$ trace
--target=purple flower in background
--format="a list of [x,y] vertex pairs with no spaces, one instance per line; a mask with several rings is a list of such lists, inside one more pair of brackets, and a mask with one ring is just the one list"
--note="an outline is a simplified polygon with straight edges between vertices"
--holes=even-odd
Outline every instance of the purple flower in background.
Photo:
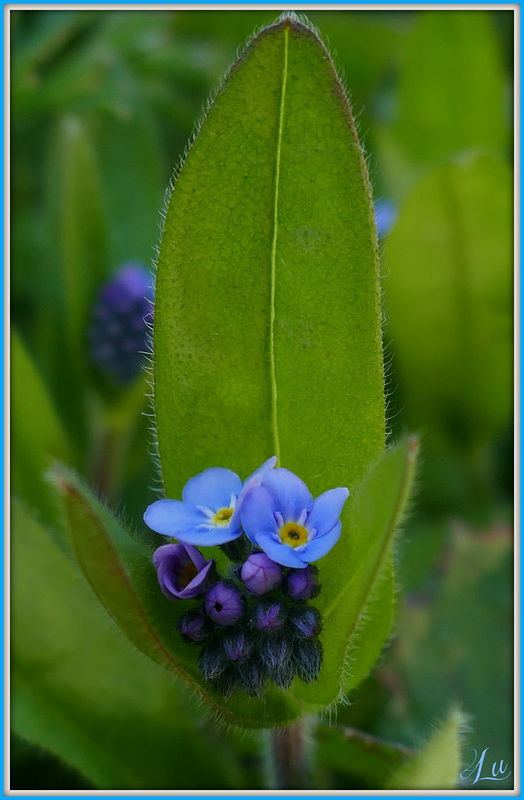
[[129,383],[139,375],[148,348],[147,337],[147,323],[152,317],[152,304],[154,297],[152,278],[148,271],[138,264],[128,264],[121,268],[112,280],[103,287],[94,306],[91,323],[88,333],[91,359],[105,374],[122,384]]
[[389,233],[395,222],[397,217],[397,210],[393,201],[386,199],[378,199],[374,205],[375,218],[377,229],[378,237],[383,238]]
[[274,589],[281,583],[282,575],[282,570],[280,566],[269,558],[265,553],[252,553],[240,569],[240,577],[248,590],[253,594],[262,595]]
[[193,599],[204,592],[206,580],[213,564],[213,560],[207,561],[195,547],[176,544],[168,544],[157,549],[153,555],[153,563],[158,573],[158,579],[163,593],[171,600],[182,599]]
[[190,479],[186,484],[182,493],[182,501],[169,499],[159,500],[149,506],[144,515],[144,520],[151,529],[163,535],[175,538],[185,544],[204,546],[220,545],[237,539],[241,535],[240,510],[249,491],[260,484],[265,476],[275,465],[277,457],[271,457],[243,483],[232,470],[219,467],[210,468]]
[[233,624],[244,615],[244,607],[241,595],[237,588],[227,583],[218,583],[210,589],[205,598],[205,612],[213,622],[221,626],[228,626]]
[[340,487],[327,491],[314,500],[305,483],[287,469],[279,468],[267,473],[259,486],[254,487],[246,494],[241,511],[242,524],[247,537],[257,545],[274,561],[284,566],[295,568],[302,568],[327,554],[339,539],[341,531],[340,513],[349,493],[348,488]]

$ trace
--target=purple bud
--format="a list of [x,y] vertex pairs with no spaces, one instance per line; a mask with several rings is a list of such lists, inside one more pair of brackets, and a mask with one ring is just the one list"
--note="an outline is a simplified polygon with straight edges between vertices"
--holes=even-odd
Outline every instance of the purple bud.
[[276,670],[286,666],[290,659],[290,647],[286,639],[280,637],[276,638],[270,637],[265,637],[260,644],[260,655],[268,670]]
[[296,639],[294,643],[293,653],[293,657],[296,667],[297,673],[304,682],[309,683],[315,680],[319,674],[322,662],[322,652],[321,645],[317,639]]
[[181,616],[177,626],[183,638],[187,641],[195,644],[203,642],[208,638],[208,621],[205,615],[198,609],[192,609]]
[[282,570],[280,565],[274,562],[264,553],[252,553],[242,566],[240,572],[240,577],[250,592],[256,595],[262,595],[274,589],[281,583],[282,575]]
[[203,593],[213,564],[213,560],[207,561],[195,547],[188,545],[174,544],[160,546],[153,554],[153,564],[157,570],[159,583],[163,593],[171,600],[184,599],[192,599]]
[[226,626],[234,624],[244,614],[244,608],[242,598],[237,588],[231,585],[224,583],[218,583],[210,589],[205,598],[205,609],[206,613],[212,621],[221,626]]
[[294,632],[305,637],[310,638],[319,633],[321,626],[321,619],[318,610],[310,606],[294,607],[290,613],[290,617],[294,625]]
[[224,650],[229,660],[235,662],[241,661],[250,656],[253,651],[254,647],[253,641],[248,637],[244,631],[235,631],[224,640]]
[[285,622],[286,614],[285,609],[280,602],[272,602],[266,601],[261,603],[256,607],[254,615],[254,624],[257,629],[263,631],[272,631],[280,629]]
[[308,566],[302,569],[294,569],[290,571],[286,579],[286,590],[290,598],[296,601],[306,601],[313,597],[318,591],[317,569],[311,566]]
[[110,377],[122,384],[128,383],[137,377],[143,365],[144,354],[147,350],[147,319],[151,319],[154,291],[150,274],[141,265],[129,264],[120,269],[116,276],[102,288],[93,309],[91,324],[88,334],[92,361]]

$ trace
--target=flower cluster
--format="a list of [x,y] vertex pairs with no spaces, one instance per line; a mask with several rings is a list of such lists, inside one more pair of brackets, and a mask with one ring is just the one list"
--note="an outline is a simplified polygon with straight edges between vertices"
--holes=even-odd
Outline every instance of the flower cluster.
[[[152,504],[145,512],[144,519],[150,529],[178,541],[156,549],[153,559],[162,592],[171,600],[199,600],[179,618],[178,629],[185,641],[201,648],[198,664],[203,675],[222,696],[228,696],[240,687],[251,696],[262,697],[268,681],[283,689],[288,688],[296,676],[308,683],[317,678],[322,662],[322,650],[319,638],[322,622],[319,611],[308,602],[319,593],[318,570],[311,564],[330,551],[341,535],[340,513],[349,493],[344,487],[328,490],[314,499],[303,481],[287,469],[275,468],[276,458],[271,458],[243,482],[234,472],[223,468],[210,468],[188,481],[183,490],[181,501],[165,499]],[[196,546],[220,545],[231,561],[228,573],[221,575],[212,559],[206,560]]]
[[130,383],[140,374],[147,349],[147,325],[152,316],[152,303],[154,295],[151,274],[138,264],[127,264],[120,269],[112,280],[103,286],[93,309],[91,324],[88,332],[90,356],[94,364],[111,379],[121,385]]

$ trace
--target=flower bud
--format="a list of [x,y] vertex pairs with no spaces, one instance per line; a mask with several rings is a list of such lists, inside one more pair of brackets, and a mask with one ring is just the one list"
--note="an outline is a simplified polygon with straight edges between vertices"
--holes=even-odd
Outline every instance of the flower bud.
[[271,632],[280,629],[283,625],[285,621],[286,615],[285,609],[281,603],[277,601],[273,602],[267,601],[262,601],[256,608],[254,614],[253,623],[258,630]]
[[232,585],[221,582],[212,587],[208,592],[205,598],[205,612],[213,622],[221,626],[228,626],[234,624],[244,614],[244,608],[241,595],[237,588]]
[[102,288],[93,310],[92,319],[88,335],[92,361],[105,373],[119,383],[124,384],[128,383],[137,377],[143,365],[144,354],[147,350],[147,324],[145,320],[152,316],[152,304],[154,293],[151,275],[141,265],[129,264],[120,269],[116,276]]
[[214,687],[216,690],[222,697],[227,698],[233,694],[238,685],[237,677],[234,669],[232,666],[228,666],[213,682]]
[[274,562],[264,553],[255,552],[251,554],[242,566],[240,572],[240,577],[250,592],[256,595],[262,595],[276,588],[281,582],[282,574],[282,570],[280,565]]
[[293,661],[295,662],[297,674],[304,682],[309,683],[313,682],[318,676],[322,663],[322,651],[320,643],[317,639],[311,639],[301,638],[295,640],[293,648]]
[[320,632],[321,624],[321,619],[320,614],[317,609],[310,606],[294,607],[290,612],[290,618],[293,624],[293,628],[295,633],[306,638],[311,638]]
[[238,678],[241,685],[244,690],[248,695],[259,698],[263,697],[266,677],[264,667],[261,661],[257,660],[254,656],[238,665]]
[[228,663],[222,648],[217,644],[211,644],[204,648],[201,653],[198,660],[198,666],[205,679],[211,681],[216,681],[226,669]]
[[189,642],[197,644],[207,640],[209,633],[209,622],[206,616],[202,613],[200,609],[192,609],[180,617],[177,627],[184,639]]
[[311,566],[300,569],[294,569],[290,571],[286,579],[286,590],[288,595],[292,600],[299,601],[306,601],[313,597],[318,591],[317,569]]
[[278,686],[283,689],[288,689],[294,678],[295,673],[294,669],[294,665],[291,660],[291,648],[289,643],[284,637],[278,636],[266,637],[262,638],[260,645],[260,655],[267,670],[268,677]]
[[234,632],[225,638],[224,643],[224,649],[227,656],[230,661],[235,662],[242,661],[252,654],[254,647],[253,641],[244,631],[240,630]]

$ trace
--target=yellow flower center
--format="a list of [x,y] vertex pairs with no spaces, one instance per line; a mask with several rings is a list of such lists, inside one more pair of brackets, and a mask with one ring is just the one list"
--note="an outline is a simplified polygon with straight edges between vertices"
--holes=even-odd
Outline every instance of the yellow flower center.
[[189,584],[198,573],[198,571],[194,563],[190,562],[184,568],[180,576],[180,583],[182,587],[186,588]]
[[216,526],[227,527],[232,516],[235,508],[222,508],[217,511],[213,518],[213,524]]
[[279,534],[283,543],[294,548],[306,543],[308,538],[308,531],[302,526],[294,522],[291,522],[284,525],[280,530]]

